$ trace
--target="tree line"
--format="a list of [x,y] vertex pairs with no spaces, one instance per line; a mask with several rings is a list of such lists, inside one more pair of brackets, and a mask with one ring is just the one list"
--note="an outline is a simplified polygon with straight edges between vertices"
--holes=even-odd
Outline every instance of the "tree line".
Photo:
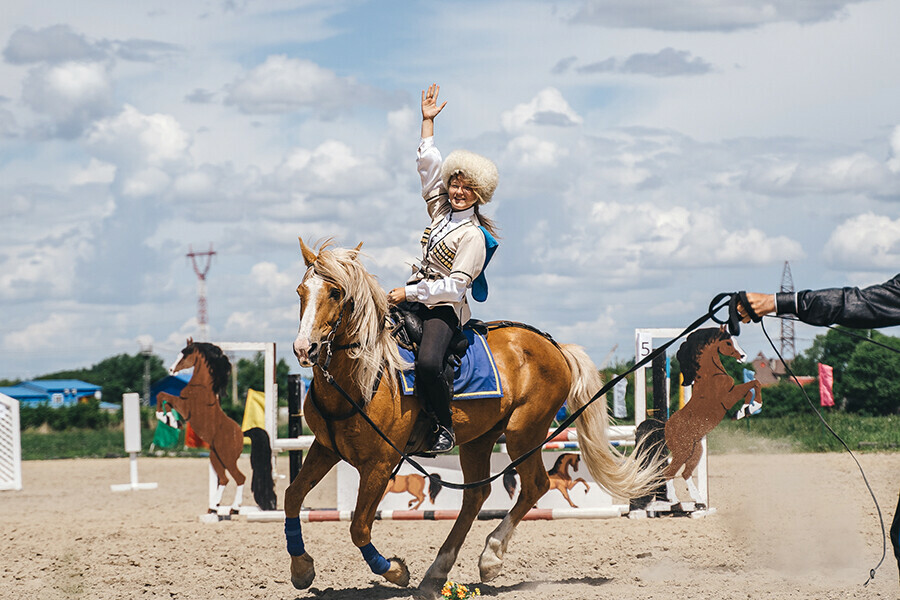
[[[149,380],[151,384],[168,375],[168,370],[160,356],[151,354],[137,353],[133,355],[121,354],[106,358],[90,367],[52,372],[32,378],[32,380],[76,379],[102,387],[102,401],[120,405],[124,393],[139,393],[143,399],[145,368],[149,371]],[[97,428],[121,423],[121,415],[111,415],[100,410],[98,401],[91,399],[85,403],[69,407],[52,408],[47,406],[22,408],[21,413],[22,428],[38,427],[46,423],[51,429],[58,430],[70,428]],[[224,410],[237,421],[241,422],[248,389],[264,390],[265,360],[261,352],[250,358],[237,359],[237,398],[232,398],[233,385],[229,384],[224,397],[220,399]],[[290,368],[283,358],[276,363],[276,380],[279,392],[279,404],[286,404],[286,398]],[[0,380],[0,386],[14,386],[22,380]]]

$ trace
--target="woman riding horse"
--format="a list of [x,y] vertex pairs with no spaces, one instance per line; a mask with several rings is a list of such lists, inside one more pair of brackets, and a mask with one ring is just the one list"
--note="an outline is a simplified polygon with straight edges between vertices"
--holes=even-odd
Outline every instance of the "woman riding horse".
[[417,165],[431,223],[425,230],[422,239],[422,258],[405,287],[392,289],[387,298],[393,304],[408,302],[417,303],[419,315],[423,322],[422,338],[415,370],[417,395],[438,422],[435,440],[429,452],[442,453],[450,451],[455,444],[450,407],[453,387],[444,375],[445,355],[455,332],[471,318],[465,292],[477,282],[483,282],[483,295],[477,287],[473,294],[476,300],[485,301],[488,289],[482,273],[490,258],[487,247],[491,243],[496,246],[492,236],[495,232],[492,221],[479,213],[479,205],[489,203],[498,181],[496,165],[487,158],[467,151],[453,151],[442,165],[442,156],[433,143],[434,119],[447,104],[437,105],[439,86],[433,84],[422,96],[422,116],[421,137],[417,157]]
[[[385,322],[388,305],[384,292],[358,259],[358,250],[321,248],[317,254],[299,240],[307,270],[297,290],[300,300],[300,324],[293,350],[302,366],[313,367],[313,382],[304,404],[304,413],[315,439],[299,472],[285,493],[285,533],[291,561],[291,581],[298,589],[310,586],[315,576],[314,561],[304,546],[299,515],[304,498],[341,458],[359,471],[358,497],[350,528],[351,537],[373,572],[398,585],[408,585],[410,573],[400,558],[386,559],[372,545],[371,530],[377,508],[400,457],[348,401],[343,393],[358,401],[366,415],[398,449],[406,447],[422,405],[416,397],[401,395],[396,373],[405,366]],[[510,458],[518,459],[541,444],[559,407],[566,401],[573,412],[586,404],[601,386],[600,374],[582,349],[576,346],[560,345],[544,334],[523,326],[495,326],[487,334],[504,394],[500,399],[471,399],[453,404],[453,416],[463,477],[468,483],[488,478],[494,442],[504,433]],[[658,460],[644,469],[632,458],[625,459],[608,441],[606,402],[601,398],[584,411],[577,424],[583,457],[595,481],[617,498],[641,497],[658,484]],[[515,505],[487,539],[479,563],[482,581],[489,581],[499,574],[506,549],[515,527],[549,488],[548,475],[538,451],[516,466],[522,485]],[[491,488],[484,485],[465,489],[460,514],[420,585],[423,596],[437,598],[461,546]]]

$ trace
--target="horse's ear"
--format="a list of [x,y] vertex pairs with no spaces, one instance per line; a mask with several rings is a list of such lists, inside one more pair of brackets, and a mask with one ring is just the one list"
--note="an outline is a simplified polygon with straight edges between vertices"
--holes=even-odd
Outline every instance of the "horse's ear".
[[364,242],[360,242],[352,252],[353,252],[353,257],[354,259],[358,259],[358,255],[361,248]]
[[726,331],[726,326],[725,324],[721,324],[719,329],[721,333],[725,333]]
[[189,346],[193,344],[193,340],[192,337],[188,337],[186,340],[186,346]]
[[311,267],[313,265],[317,258],[316,254],[307,246],[306,246],[301,237],[297,236],[301,247],[301,253],[303,257],[305,263],[307,267]]

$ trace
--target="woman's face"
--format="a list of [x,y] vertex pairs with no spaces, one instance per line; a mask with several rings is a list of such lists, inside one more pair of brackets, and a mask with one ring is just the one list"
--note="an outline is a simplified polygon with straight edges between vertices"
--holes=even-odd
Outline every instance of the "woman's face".
[[457,175],[450,179],[448,194],[451,206],[453,210],[459,211],[468,209],[477,202],[477,197],[473,189],[467,182],[463,175]]

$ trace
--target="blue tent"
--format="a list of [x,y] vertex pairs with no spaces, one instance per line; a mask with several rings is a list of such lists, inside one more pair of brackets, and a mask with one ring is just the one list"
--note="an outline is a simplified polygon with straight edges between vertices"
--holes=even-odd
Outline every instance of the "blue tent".
[[157,394],[160,392],[165,392],[175,396],[178,396],[182,390],[187,384],[190,379],[190,374],[179,374],[167,376],[153,383],[150,389],[150,406],[157,407]]

